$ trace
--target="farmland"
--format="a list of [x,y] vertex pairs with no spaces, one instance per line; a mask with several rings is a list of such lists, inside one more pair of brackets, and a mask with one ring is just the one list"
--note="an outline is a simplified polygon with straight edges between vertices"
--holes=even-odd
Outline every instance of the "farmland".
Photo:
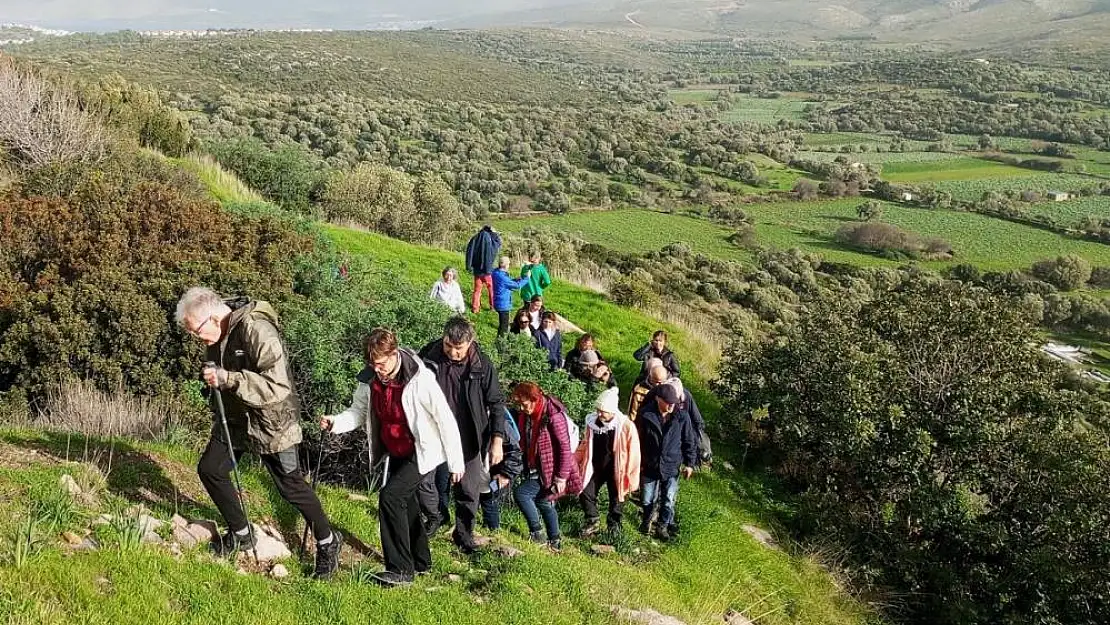
[[1028,205],[1026,209],[1029,213],[1051,216],[1060,224],[1073,225],[1089,217],[1110,218],[1110,198],[1103,196],[1095,196],[1091,197],[1080,198],[1062,202],[1047,201]]
[[1031,172],[1025,171],[1026,175],[1001,178],[988,178],[957,180],[945,180],[931,183],[934,188],[951,193],[955,199],[974,200],[981,198],[985,192],[994,191],[998,192],[1031,190],[1043,193],[1052,190],[1075,190],[1097,183],[1099,179],[1077,174],[1064,174]]
[[1029,176],[1029,170],[985,160],[970,158],[951,158],[946,160],[889,162],[883,166],[883,178],[892,182],[909,183],[914,184],[941,181],[958,181],[988,179],[1024,178]]

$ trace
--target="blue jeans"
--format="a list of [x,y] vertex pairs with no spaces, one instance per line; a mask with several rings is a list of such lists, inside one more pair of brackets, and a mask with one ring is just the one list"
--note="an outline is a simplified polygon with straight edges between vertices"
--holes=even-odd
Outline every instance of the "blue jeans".
[[671,525],[674,519],[675,507],[679,486],[678,476],[665,479],[645,479],[642,483],[642,495],[643,523],[646,527],[650,519],[661,491],[662,495],[657,520],[657,527],[667,527]]
[[542,529],[540,518],[542,514],[543,524],[546,528],[548,540],[555,540],[561,537],[556,508],[553,502],[546,500],[546,496],[537,478],[530,478],[521,483],[514,492],[514,498],[526,519],[530,532],[536,532]]

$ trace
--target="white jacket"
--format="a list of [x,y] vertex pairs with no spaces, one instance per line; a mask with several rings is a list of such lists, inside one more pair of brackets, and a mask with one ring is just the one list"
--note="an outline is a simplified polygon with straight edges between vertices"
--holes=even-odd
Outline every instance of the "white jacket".
[[429,294],[431,299],[439,302],[447,306],[457,313],[461,314],[465,312],[466,306],[459,283],[457,279],[448,285],[441,279],[434,284]]
[[[434,374],[409,350],[401,350],[402,366],[411,368],[415,364],[416,370],[402,391],[402,402],[408,426],[414,437],[418,471],[425,475],[446,461],[450,473],[463,473],[465,464],[458,425]],[[364,425],[368,435],[370,465],[374,465],[376,455],[386,453],[381,443],[379,422],[371,409],[371,387],[369,383],[360,381],[354,393],[352,404],[348,409],[330,418],[333,424],[332,433],[339,434],[347,432]]]

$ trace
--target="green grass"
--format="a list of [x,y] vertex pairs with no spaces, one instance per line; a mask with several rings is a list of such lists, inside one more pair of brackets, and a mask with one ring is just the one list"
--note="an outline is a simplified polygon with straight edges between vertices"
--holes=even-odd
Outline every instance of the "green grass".
[[951,153],[943,152],[860,152],[843,154],[836,152],[805,151],[797,153],[798,158],[809,160],[824,161],[832,161],[841,156],[848,158],[850,162],[873,163],[884,165],[884,174],[887,170],[886,164],[897,163],[921,163],[939,161],[949,161],[954,158]]
[[618,210],[614,211],[573,213],[558,216],[495,220],[497,229],[507,232],[518,232],[529,227],[541,227],[578,233],[587,240],[620,251],[641,253],[659,249],[669,243],[682,242],[691,247],[694,251],[724,259],[742,259],[750,257],[746,251],[731,244],[727,239],[734,231],[697,218],[662,213],[644,210]]
[[1049,201],[1023,206],[1031,213],[1052,216],[1064,225],[1074,225],[1090,216],[1105,218],[1110,218],[1110,196],[1093,196],[1061,202]]
[[237,176],[226,170],[211,156],[199,154],[191,154],[185,157],[171,160],[184,169],[197,175],[214,199],[222,204],[245,203],[260,203],[266,201],[259,193],[240,180]]
[[678,104],[698,103],[707,102],[713,100],[717,97],[719,90],[709,89],[675,89],[668,92],[669,95],[674,102]]
[[919,162],[908,161],[887,163],[883,168],[882,177],[891,182],[916,184],[943,181],[948,182],[970,180],[1008,178],[1024,178],[1029,176],[1029,170],[986,160],[971,158],[950,158],[946,160],[939,160]]
[[[988,270],[1004,270],[1029,267],[1033,262],[1063,254],[1077,254],[1098,265],[1110,263],[1110,247],[1097,243],[1073,239],[1040,229],[976,214],[950,211],[936,211],[886,204],[883,220],[926,237],[939,237],[952,244],[957,256],[951,261],[922,263],[927,266],[938,268],[956,263],[971,263]],[[855,208],[862,200],[853,199],[835,201],[752,204],[744,207],[756,220],[757,243],[783,248],[796,247],[821,254],[829,260],[864,265],[893,265],[898,263],[841,248],[831,239],[838,228],[856,218]]]
[[894,137],[871,133],[832,132],[834,133],[804,133],[805,145],[819,147],[830,147],[834,146],[867,144],[874,145],[888,145]]
[[1042,192],[1053,190],[1074,190],[1097,183],[1098,179],[1076,174],[1037,172],[1024,170],[1027,175],[1002,178],[984,178],[973,180],[948,180],[929,183],[934,188],[951,193],[954,198],[965,200],[976,200],[982,197],[983,193],[990,191],[1013,191],[1032,190]]
[[803,112],[808,102],[798,99],[789,97],[771,98],[763,98],[747,96],[740,96],[733,94],[734,105],[720,116],[726,121],[765,123],[774,123],[781,119],[800,121],[804,118]]

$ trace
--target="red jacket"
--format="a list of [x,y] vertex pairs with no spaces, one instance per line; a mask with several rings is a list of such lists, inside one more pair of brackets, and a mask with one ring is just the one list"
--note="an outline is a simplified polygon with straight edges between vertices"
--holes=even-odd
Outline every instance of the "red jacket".
[[[521,435],[521,448],[527,453],[534,440],[536,448],[537,467],[526,467],[529,471],[534,468],[538,470],[540,485],[548,493],[547,498],[550,502],[567,495],[577,496],[584,487],[575,458],[566,421],[566,409],[558,399],[544,395],[544,407],[539,421],[540,426],[533,431],[531,416],[518,411],[516,417]],[[557,495],[550,492],[554,479],[566,479],[566,490]]]

